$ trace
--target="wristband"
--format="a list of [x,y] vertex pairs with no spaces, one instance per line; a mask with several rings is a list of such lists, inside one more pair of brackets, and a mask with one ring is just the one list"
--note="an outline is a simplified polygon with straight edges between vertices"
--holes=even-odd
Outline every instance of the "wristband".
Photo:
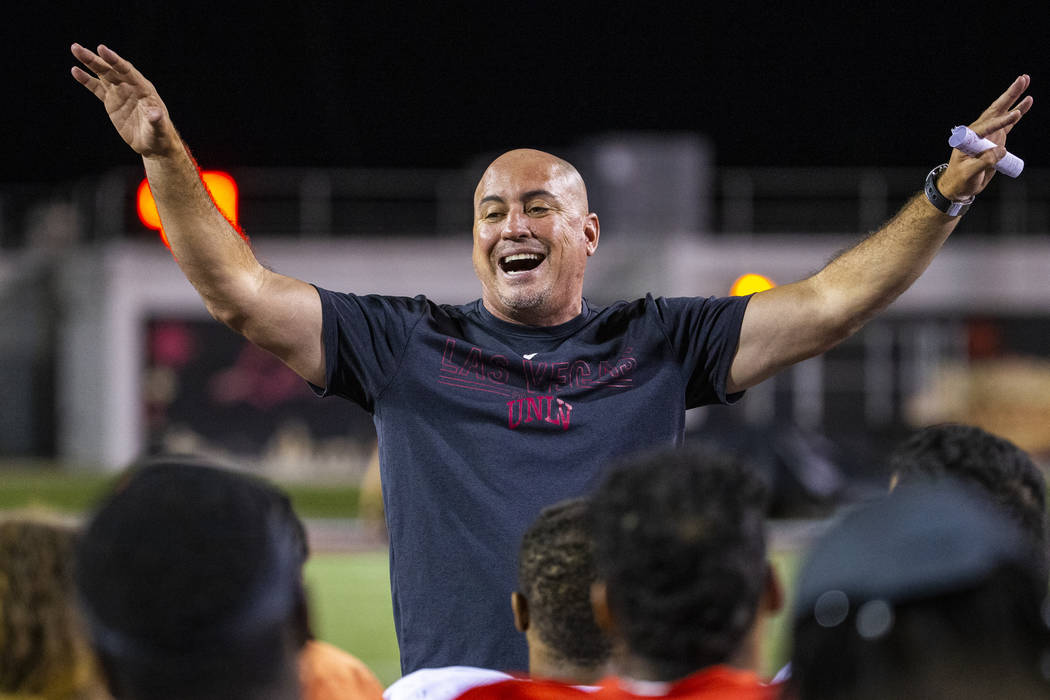
[[967,212],[976,197],[971,196],[967,201],[955,201],[946,197],[937,189],[936,180],[947,168],[949,164],[945,163],[934,168],[926,177],[924,191],[927,198],[932,205],[942,212],[950,216],[960,216]]

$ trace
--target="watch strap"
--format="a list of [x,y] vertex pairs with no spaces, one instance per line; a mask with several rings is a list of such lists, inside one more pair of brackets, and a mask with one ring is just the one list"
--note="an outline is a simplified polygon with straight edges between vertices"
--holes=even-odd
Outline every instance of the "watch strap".
[[936,182],[939,177],[947,168],[949,164],[945,163],[933,168],[926,177],[924,191],[927,198],[932,205],[947,215],[955,217],[966,213],[974,201],[974,196],[964,201],[955,201],[944,196],[937,188]]

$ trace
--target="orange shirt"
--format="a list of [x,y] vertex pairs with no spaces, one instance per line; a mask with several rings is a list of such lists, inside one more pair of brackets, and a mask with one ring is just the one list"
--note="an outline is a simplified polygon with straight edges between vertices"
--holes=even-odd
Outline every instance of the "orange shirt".
[[299,671],[303,700],[321,700],[352,699],[382,700],[382,685],[369,668],[356,657],[332,645],[316,640],[307,641],[299,657]]

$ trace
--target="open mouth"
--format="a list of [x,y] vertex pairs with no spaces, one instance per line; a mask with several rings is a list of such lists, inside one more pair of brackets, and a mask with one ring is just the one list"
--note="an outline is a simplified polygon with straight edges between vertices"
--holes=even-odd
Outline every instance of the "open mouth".
[[545,258],[545,255],[538,253],[519,253],[506,256],[499,260],[499,266],[502,271],[508,274],[515,274],[529,271],[534,269],[540,265]]

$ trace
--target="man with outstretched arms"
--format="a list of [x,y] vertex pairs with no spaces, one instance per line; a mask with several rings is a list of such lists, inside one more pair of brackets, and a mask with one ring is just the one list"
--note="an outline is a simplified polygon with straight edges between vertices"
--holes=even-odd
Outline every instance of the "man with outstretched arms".
[[1028,75],[1019,77],[971,126],[996,146],[976,158],[955,150],[929,195],[918,193],[883,227],[809,278],[746,298],[646,298],[596,309],[582,297],[583,272],[599,241],[599,220],[588,208],[585,185],[573,166],[545,152],[523,149],[502,154],[485,170],[474,196],[474,267],[482,285],[481,299],[457,306],[437,304],[427,299],[334,293],[265,269],[215,207],[155,88],[128,62],[103,45],[96,52],[75,44],[71,51],[87,70],[74,67],[73,76],[104,103],[115,128],[142,158],[172,252],[214,316],[281,359],[322,393],[345,396],[371,412],[377,429],[391,546],[391,573],[395,615],[404,672],[427,666],[467,665],[524,670],[528,655],[505,606],[514,585],[515,544],[543,506],[590,491],[611,458],[633,449],[682,441],[686,408],[736,399],[739,393],[785,367],[834,346],[897,297],[923,271],[957,223],[959,205],[985,188],[1011,128],[1031,106]]

